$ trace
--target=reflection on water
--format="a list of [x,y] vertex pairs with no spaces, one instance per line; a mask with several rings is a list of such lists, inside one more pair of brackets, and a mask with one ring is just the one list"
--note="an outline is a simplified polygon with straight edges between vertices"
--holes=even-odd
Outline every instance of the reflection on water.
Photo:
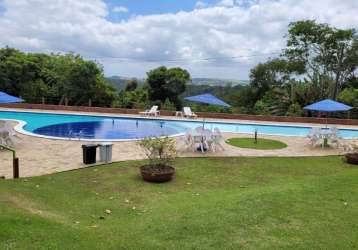
[[58,124],[42,127],[34,130],[34,133],[47,136],[70,138],[95,139],[135,139],[149,137],[173,135],[179,133],[179,131],[163,121],[149,121],[127,120],[115,120],[111,120],[84,122],[79,122]]

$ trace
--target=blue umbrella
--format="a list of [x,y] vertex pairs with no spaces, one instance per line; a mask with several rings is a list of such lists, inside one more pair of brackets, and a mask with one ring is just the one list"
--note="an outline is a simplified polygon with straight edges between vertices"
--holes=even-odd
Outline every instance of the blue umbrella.
[[196,95],[196,96],[185,97],[184,99],[186,100],[195,102],[208,104],[222,106],[227,107],[231,107],[231,106],[222,100],[216,97],[209,93],[205,93],[207,94]]
[[327,99],[320,101],[304,107],[305,110],[315,111],[326,112],[331,112],[348,111],[354,107],[352,107],[335,101],[330,99]]
[[17,103],[24,102],[24,100],[20,98],[13,96],[10,95],[4,92],[1,92],[0,90],[0,102],[1,104],[6,103]]
[[[320,101],[304,107],[305,110],[313,111],[326,112],[335,112],[348,111],[352,109],[353,107],[335,101],[330,99],[327,99]],[[326,118],[326,128],[327,126],[328,121]]]

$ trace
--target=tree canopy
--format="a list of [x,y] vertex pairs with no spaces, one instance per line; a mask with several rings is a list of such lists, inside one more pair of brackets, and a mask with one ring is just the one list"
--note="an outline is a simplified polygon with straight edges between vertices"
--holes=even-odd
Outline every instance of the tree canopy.
[[152,70],[147,73],[147,82],[149,86],[149,97],[152,102],[158,100],[163,104],[167,99],[178,107],[180,107],[181,103],[179,97],[179,95],[185,91],[187,83],[190,81],[190,75],[188,71],[180,68],[172,68],[168,69],[163,66]]
[[86,61],[79,56],[72,54],[60,55],[56,54],[24,53],[18,50],[10,48],[0,49],[0,89],[10,94],[20,96],[28,102],[36,103],[41,102],[43,97],[46,98],[46,103],[59,104],[64,104],[65,100],[71,105],[87,105],[90,99],[93,104],[106,106],[110,106],[116,95],[115,89],[105,81],[102,67],[93,61]]
[[[355,73],[358,66],[358,39],[355,29],[339,29],[332,27],[327,24],[321,24],[311,20],[304,20],[291,23],[288,28],[287,41],[287,45],[280,57],[271,59],[263,63],[260,63],[251,70],[250,77],[250,84],[243,93],[250,94],[253,100],[249,100],[242,94],[238,94],[239,102],[246,103],[246,111],[258,114],[291,115],[302,115],[302,107],[316,101],[328,98],[345,100],[353,105],[353,101],[358,83]],[[347,87],[351,90],[348,94]]]

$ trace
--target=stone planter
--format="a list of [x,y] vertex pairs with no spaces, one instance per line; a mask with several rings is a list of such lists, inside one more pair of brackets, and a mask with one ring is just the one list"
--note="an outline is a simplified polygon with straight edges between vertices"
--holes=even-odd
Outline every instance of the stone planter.
[[145,165],[140,167],[140,172],[142,177],[144,181],[159,183],[166,182],[170,181],[175,173],[175,169],[173,167],[165,165]]
[[358,165],[358,153],[349,153],[345,155],[346,162],[350,164]]

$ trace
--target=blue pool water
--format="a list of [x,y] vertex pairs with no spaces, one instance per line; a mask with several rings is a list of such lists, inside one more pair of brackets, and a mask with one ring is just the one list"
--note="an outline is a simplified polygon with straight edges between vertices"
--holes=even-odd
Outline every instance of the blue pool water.
[[[11,119],[24,121],[26,124],[23,129],[34,134],[45,136],[68,138],[96,139],[103,140],[137,139],[147,137],[182,134],[188,128],[195,128],[203,124],[203,120],[191,121],[181,121],[150,119],[114,117],[99,116],[77,115],[27,112],[0,111],[0,119]],[[209,129],[219,128],[223,132],[253,133],[257,129],[259,134],[281,135],[294,136],[306,136],[311,128],[309,127],[251,124],[216,122],[206,122],[205,127]],[[358,138],[358,129],[340,129],[340,134],[345,138]]]

